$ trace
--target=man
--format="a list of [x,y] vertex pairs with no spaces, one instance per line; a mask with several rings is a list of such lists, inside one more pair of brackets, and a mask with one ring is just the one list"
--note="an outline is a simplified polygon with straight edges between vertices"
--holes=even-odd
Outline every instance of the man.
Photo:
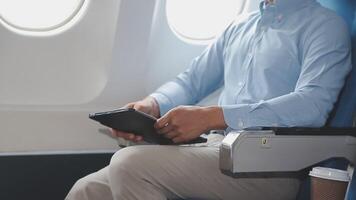
[[[178,75],[176,79],[165,84],[146,99],[126,105],[160,118],[155,125],[158,132],[178,143],[191,140],[208,131],[218,129],[228,131],[236,129],[265,126],[301,126],[316,127],[323,126],[344,83],[344,79],[351,67],[350,42],[347,27],[341,19],[330,11],[322,7],[314,0],[281,0],[269,1],[262,2],[260,12],[249,15],[247,19],[237,20],[227,28],[221,36],[196,59],[186,71]],[[78,181],[68,195],[67,199],[203,199],[274,199],[294,199],[299,187],[299,181],[292,177],[270,177],[266,175],[259,177],[232,178],[224,175],[218,169],[218,144],[224,136],[217,134],[210,134],[208,143],[200,146],[160,146],[156,145],[128,147],[118,151],[113,157],[109,166]],[[179,105],[193,105],[220,87],[223,87],[218,106],[200,107]],[[141,141],[142,137],[127,133],[113,131],[114,135],[133,141]]]

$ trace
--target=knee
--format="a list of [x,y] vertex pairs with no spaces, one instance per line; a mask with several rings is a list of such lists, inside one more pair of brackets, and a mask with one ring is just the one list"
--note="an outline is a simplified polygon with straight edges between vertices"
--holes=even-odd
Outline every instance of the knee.
[[[115,199],[163,199],[162,196],[161,191],[158,191],[156,187],[152,185],[154,175],[152,163],[158,163],[152,160],[156,156],[154,148],[149,147],[145,146],[134,146],[132,147],[127,147],[118,151],[118,152],[114,154],[111,160],[109,167],[109,181],[112,193]],[[148,195],[155,196],[154,198],[144,198]],[[137,188],[146,188],[143,190],[137,190]]]
[[129,176],[135,176],[139,171],[143,169],[142,165],[143,166],[145,162],[145,153],[144,149],[139,146],[134,146],[130,147],[127,147],[123,149],[120,150],[114,154],[110,162],[109,169],[110,178],[116,177],[114,178],[116,179],[124,179],[128,177]]
[[120,150],[113,155],[110,162],[110,170],[114,170],[112,169],[118,170],[131,171],[138,168],[142,162],[142,161],[145,157],[144,152],[139,146],[134,146],[130,147],[127,147]]
[[86,195],[87,193],[87,191],[89,191],[91,186],[90,186],[91,184],[89,180],[88,176],[85,177],[80,179],[73,185],[71,189],[67,195],[68,196],[64,199],[68,200],[87,199]]

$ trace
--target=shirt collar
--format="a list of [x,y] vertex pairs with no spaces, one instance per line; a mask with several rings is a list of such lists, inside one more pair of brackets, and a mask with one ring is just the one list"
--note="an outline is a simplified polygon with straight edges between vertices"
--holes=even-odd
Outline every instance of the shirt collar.
[[314,3],[317,1],[315,0],[274,0],[276,1],[272,4],[268,4],[263,1],[260,4],[260,10],[262,15],[265,12],[273,12],[276,14],[281,15],[285,15],[291,13],[300,9],[312,3]]

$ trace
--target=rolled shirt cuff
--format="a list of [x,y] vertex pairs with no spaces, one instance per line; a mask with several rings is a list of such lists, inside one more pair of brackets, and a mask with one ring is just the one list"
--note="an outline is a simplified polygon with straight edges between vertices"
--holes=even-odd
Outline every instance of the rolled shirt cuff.
[[257,104],[248,104],[226,105],[222,106],[225,123],[233,130],[240,130],[250,128],[269,127],[282,125],[278,124],[276,120],[274,120],[275,117],[270,114],[266,109],[261,106],[258,102]]
[[169,111],[172,107],[172,103],[168,97],[167,97],[163,94],[156,92],[149,95],[149,96],[153,97],[156,101],[158,104],[160,111],[160,115],[162,116]]

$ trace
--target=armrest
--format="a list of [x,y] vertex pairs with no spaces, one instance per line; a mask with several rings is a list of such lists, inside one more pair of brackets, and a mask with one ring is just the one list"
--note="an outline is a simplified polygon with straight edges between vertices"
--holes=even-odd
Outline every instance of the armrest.
[[292,172],[299,171],[313,165],[331,158],[345,158],[355,165],[356,161],[356,138],[347,134],[346,135],[336,134],[319,135],[313,134],[282,134],[270,127],[270,130],[247,130],[231,132],[224,138],[220,147],[220,168],[223,172],[236,173],[261,172]]
[[349,128],[329,127],[314,128],[304,127],[290,127],[292,128],[286,127],[263,127],[262,130],[273,130],[276,135],[318,135],[322,136],[323,135],[330,135],[328,136],[337,135],[346,135],[356,137],[356,128]]

